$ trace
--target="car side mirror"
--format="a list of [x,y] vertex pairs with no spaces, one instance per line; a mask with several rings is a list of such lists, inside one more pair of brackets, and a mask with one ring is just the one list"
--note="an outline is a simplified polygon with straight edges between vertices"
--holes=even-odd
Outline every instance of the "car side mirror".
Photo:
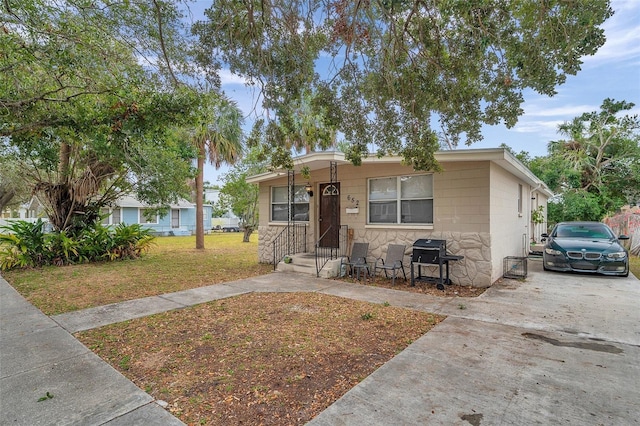
[[618,235],[618,240],[629,240],[630,238],[629,236],[625,235],[620,235],[619,237]]

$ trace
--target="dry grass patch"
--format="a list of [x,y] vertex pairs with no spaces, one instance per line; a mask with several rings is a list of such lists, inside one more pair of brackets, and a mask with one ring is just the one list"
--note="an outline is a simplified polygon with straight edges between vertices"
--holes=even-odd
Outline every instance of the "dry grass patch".
[[253,235],[251,243],[242,243],[242,233],[215,233],[205,236],[205,250],[195,250],[195,237],[164,237],[155,239],[156,244],[145,256],[137,260],[39,268],[30,270],[3,271],[3,277],[26,298],[46,314],[50,315],[112,303],[241,279],[264,274],[272,270],[272,266],[257,263],[257,235]]
[[487,288],[482,288],[458,285],[458,284],[445,285],[444,290],[438,290],[435,283],[417,280],[413,287],[409,278],[405,281],[403,277],[396,277],[395,284],[392,284],[391,278],[386,278],[383,273],[373,277],[369,277],[366,281],[363,279],[359,280],[349,277],[341,278],[343,281],[365,285],[392,289],[440,297],[477,297],[485,292]]
[[79,333],[77,337],[113,366],[154,397],[169,403],[168,410],[190,425],[209,424],[258,424],[297,425],[306,423],[380,366],[443,319],[439,316],[384,305],[377,305],[313,293],[263,294],[259,293],[240,296]]

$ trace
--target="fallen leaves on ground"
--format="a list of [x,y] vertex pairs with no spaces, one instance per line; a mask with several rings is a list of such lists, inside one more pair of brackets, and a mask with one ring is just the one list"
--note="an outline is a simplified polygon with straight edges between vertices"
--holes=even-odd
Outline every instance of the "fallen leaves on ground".
[[369,276],[366,281],[362,276],[360,280],[350,277],[343,277],[341,280],[354,283],[358,283],[364,285],[386,288],[440,297],[476,297],[484,293],[487,288],[483,288],[453,284],[445,285],[443,290],[438,290],[435,283],[422,280],[416,280],[415,285],[411,285],[410,279],[405,280],[397,276],[394,284],[391,279],[382,274],[374,277]]
[[299,425],[306,423],[370,374],[443,319],[437,315],[392,307],[387,304],[373,304],[314,293],[253,293],[108,326],[76,334],[79,339],[155,398],[168,402],[167,409],[188,424]]

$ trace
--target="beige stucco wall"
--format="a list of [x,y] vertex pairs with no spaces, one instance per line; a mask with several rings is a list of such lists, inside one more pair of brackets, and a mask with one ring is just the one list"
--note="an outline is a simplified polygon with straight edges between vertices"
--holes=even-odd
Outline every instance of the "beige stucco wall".
[[[528,252],[531,239],[538,241],[541,233],[546,231],[546,224],[535,225],[531,223],[531,211],[539,205],[547,206],[547,198],[543,189],[539,191],[492,161],[466,161],[440,163],[444,171],[433,174],[434,196],[434,223],[430,225],[367,225],[367,178],[422,174],[398,163],[379,162],[358,167],[348,164],[339,164],[337,180],[340,184],[340,219],[342,225],[346,225],[354,232],[354,240],[369,242],[371,260],[384,255],[388,244],[401,243],[407,245],[407,274],[410,261],[409,256],[413,242],[420,238],[446,239],[449,253],[465,256],[463,261],[451,263],[451,271],[454,283],[483,287],[489,286],[503,275],[503,261],[508,256],[525,256]],[[259,258],[261,262],[273,262],[272,240],[284,229],[285,223],[270,223],[270,188],[274,186],[287,186],[287,176],[263,182],[260,186]],[[330,182],[329,172],[329,168],[312,171],[309,181],[314,187],[315,196],[310,200],[310,219],[307,225],[307,252],[313,252],[318,228],[319,197],[318,184]],[[522,185],[522,210],[518,211],[518,185]],[[295,183],[299,185],[306,184],[307,180],[296,174]],[[357,206],[358,212],[346,211]]]
[[[523,256],[524,243],[527,242],[528,226],[528,206],[527,199],[530,193],[529,187],[499,166],[491,164],[491,175],[490,196],[491,204],[490,211],[491,233],[494,241],[501,241],[492,248],[492,280],[494,281],[502,276],[504,258],[508,256]],[[519,185],[522,185],[522,212],[518,212],[518,201]]]
[[[367,225],[367,178],[418,174],[422,174],[400,164],[367,164],[362,166],[338,165],[338,178],[341,188],[340,203],[341,209],[341,223],[354,230],[354,241],[369,241],[371,260],[383,255],[389,243],[401,243],[407,245],[407,254],[411,254],[411,247],[414,241],[420,238],[447,239],[449,253],[465,256],[465,260],[451,263],[451,276],[455,283],[485,287],[494,281],[492,264],[489,191],[490,162],[462,162],[443,165],[443,171],[434,174],[434,225]],[[287,177],[283,177],[260,184],[259,258],[261,262],[273,262],[272,241],[286,224],[269,223],[270,209],[270,187],[287,185]],[[310,182],[314,187],[315,196],[311,198],[309,224],[307,228],[308,250],[312,253],[317,231],[317,217],[319,208],[318,183],[329,182],[329,169],[312,171]],[[346,213],[346,209],[355,207],[357,202],[359,209],[358,214]],[[294,178],[297,184],[305,184],[307,180],[298,175]],[[406,261],[408,275],[410,259],[408,255]]]

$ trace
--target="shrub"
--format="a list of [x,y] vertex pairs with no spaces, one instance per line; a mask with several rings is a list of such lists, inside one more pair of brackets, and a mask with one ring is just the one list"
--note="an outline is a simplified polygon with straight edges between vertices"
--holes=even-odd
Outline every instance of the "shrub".
[[149,231],[138,224],[126,225],[121,223],[112,229],[97,224],[93,227],[84,229],[72,235],[62,232],[44,233],[44,222],[39,220],[35,223],[16,221],[11,224],[0,228],[8,232],[0,234],[0,270],[6,270],[15,268],[36,267],[47,265],[53,265],[60,266],[69,264],[109,260],[134,259],[139,257],[151,247],[154,238]]
[[120,224],[116,226],[113,236],[113,243],[111,249],[107,251],[108,260],[123,259],[133,259],[141,256],[143,252],[147,252],[153,242],[154,237],[150,234],[150,230],[144,228],[139,224],[128,225]]
[[40,218],[34,223],[23,221],[15,221],[10,224],[0,228],[9,232],[0,234],[0,246],[2,249],[0,252],[0,269],[4,270],[19,267],[21,268],[37,266],[46,263],[46,258],[48,254],[44,229],[44,223]]

